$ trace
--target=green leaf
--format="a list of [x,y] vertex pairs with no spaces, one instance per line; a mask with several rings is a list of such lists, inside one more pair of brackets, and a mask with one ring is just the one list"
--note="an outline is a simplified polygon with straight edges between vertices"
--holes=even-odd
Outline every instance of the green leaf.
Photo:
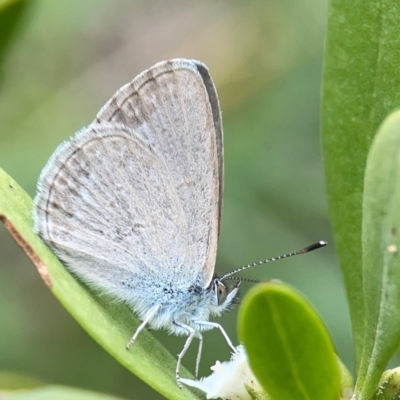
[[0,388],[0,396],[1,400],[72,400],[117,400],[119,399],[113,396],[80,389],[53,385],[51,386],[43,386],[35,389],[31,389],[11,391],[2,391]]
[[363,268],[365,299],[365,331],[364,346],[356,388],[356,395],[361,399],[370,399],[375,391],[385,367],[400,345],[400,261],[399,257],[400,241],[399,235],[400,227],[400,110],[396,112],[386,119],[379,130],[371,147],[367,162],[364,187],[362,237],[363,253]]
[[400,396],[400,368],[396,368],[394,369],[385,371],[380,380],[378,388],[372,400],[399,400]]
[[351,315],[356,361],[358,366],[361,356],[363,343],[364,315],[362,272],[361,230],[363,182],[367,153],[377,129],[387,115],[400,105],[400,75],[399,71],[400,49],[400,36],[398,30],[400,23],[400,4],[398,0],[332,0],[330,4],[326,40],[323,80],[322,135],[328,199],[337,250],[345,282]]
[[353,377],[341,360],[337,355],[337,361],[339,369],[340,379],[341,395],[341,399],[345,400],[349,400],[352,398],[353,392]]
[[322,321],[306,300],[298,293],[291,288],[282,284],[268,282],[256,286],[247,294],[239,311],[239,335],[245,346],[249,359],[250,366],[259,382],[273,399],[280,400],[338,400],[340,395],[340,381],[339,372],[333,345]]
[[[197,399],[195,395],[186,388],[179,389],[175,380],[176,359],[158,342],[146,331],[141,332],[138,339],[128,352],[125,347],[139,323],[130,310],[124,305],[111,300],[107,296],[95,293],[73,278],[54,255],[32,231],[32,221],[31,217],[32,199],[0,168],[0,219],[17,242],[24,250],[33,262],[47,285],[53,293],[70,313],[93,338],[117,360],[140,378],[166,397],[172,399]],[[191,376],[183,368],[183,376]]]
[[[27,7],[29,0],[0,0],[0,75],[1,73],[1,69],[6,55],[12,41],[20,24],[21,19]],[[0,76],[0,82],[1,80],[1,74]]]

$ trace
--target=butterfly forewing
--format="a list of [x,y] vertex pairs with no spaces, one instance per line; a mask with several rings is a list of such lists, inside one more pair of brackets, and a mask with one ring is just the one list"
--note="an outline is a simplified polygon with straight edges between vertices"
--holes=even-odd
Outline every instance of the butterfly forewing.
[[[211,108],[214,130],[207,126],[207,133],[214,136],[217,149],[218,177],[218,232],[221,218],[224,178],[223,153],[223,138],[221,114],[216,89],[206,66],[197,60],[175,59],[158,63],[153,67],[137,76],[133,81],[119,89],[100,111],[96,118],[96,122],[108,122],[112,121],[126,124],[139,132],[143,137],[156,140],[157,145],[161,148],[161,153],[167,155],[170,147],[166,146],[169,142],[170,138],[165,134],[166,126],[157,127],[157,122],[161,120],[160,117],[153,119],[154,113],[164,113],[166,105],[171,105],[169,101],[176,99],[176,92],[170,88],[166,91],[160,87],[163,82],[168,82],[172,85],[176,84],[176,88],[179,93],[185,92],[190,104],[195,108],[195,112],[189,116],[192,123],[199,119],[197,112],[197,106],[201,107],[202,102]],[[172,168],[179,166],[179,160],[173,159],[171,164]],[[185,113],[184,107],[174,118]],[[156,126],[157,129],[146,129],[150,126]],[[200,78],[204,86],[201,90],[197,90],[201,87]],[[201,100],[197,103],[197,95],[200,95]],[[169,119],[169,123],[173,126],[174,120]],[[197,86],[192,84],[197,81]]]
[[204,79],[193,62],[178,60],[159,64],[139,76],[119,90],[100,112],[94,122],[57,150],[41,175],[36,203],[35,228],[70,268],[80,276],[97,277],[105,285],[119,285],[127,274],[162,274],[164,279],[173,278],[174,274],[195,269],[201,273],[204,285],[211,280],[214,267],[222,193],[222,133],[218,102],[213,96],[211,78],[203,72]]

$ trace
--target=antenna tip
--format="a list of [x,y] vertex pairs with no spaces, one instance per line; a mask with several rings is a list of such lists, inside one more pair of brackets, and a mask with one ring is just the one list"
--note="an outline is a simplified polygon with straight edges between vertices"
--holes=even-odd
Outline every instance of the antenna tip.
[[310,252],[314,250],[318,249],[327,245],[328,243],[325,241],[319,241],[304,248],[303,251],[305,253]]

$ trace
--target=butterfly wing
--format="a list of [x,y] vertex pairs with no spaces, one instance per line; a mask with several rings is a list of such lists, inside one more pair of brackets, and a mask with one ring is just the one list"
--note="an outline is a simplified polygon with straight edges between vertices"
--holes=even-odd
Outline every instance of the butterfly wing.
[[102,109],[93,123],[59,148],[49,161],[40,178],[35,203],[35,229],[72,271],[85,279],[115,292],[113,285],[120,285],[126,277],[135,274],[139,277],[164,274],[163,279],[173,278],[177,274],[193,274],[194,269],[202,274],[202,281],[206,284],[211,280],[214,267],[222,191],[222,131],[217,138],[214,110],[204,80],[192,63],[181,60],[176,64],[162,63],[143,73],[118,91]]
[[[131,127],[145,138],[151,140],[160,149],[160,153],[165,155],[166,161],[171,171],[179,173],[182,169],[179,160],[185,160],[185,154],[179,154],[180,146],[176,147],[176,152],[170,152],[172,141],[178,144],[201,138],[194,130],[206,129],[215,141],[217,152],[218,176],[218,235],[220,228],[220,223],[222,211],[224,179],[223,144],[223,135],[221,113],[216,89],[206,66],[198,60],[174,59],[167,61],[161,62],[139,75],[131,82],[121,87],[99,112],[94,122],[115,122],[124,124]],[[205,113],[199,119],[195,112],[202,106],[211,109],[211,113],[214,129],[209,122],[205,123]],[[171,138],[171,134],[175,129],[180,137]],[[168,125],[172,131],[167,131]]]

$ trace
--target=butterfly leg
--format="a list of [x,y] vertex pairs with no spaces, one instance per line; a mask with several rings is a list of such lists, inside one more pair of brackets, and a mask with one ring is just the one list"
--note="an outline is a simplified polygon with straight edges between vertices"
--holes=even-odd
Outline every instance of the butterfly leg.
[[176,322],[174,320],[174,324],[188,331],[189,335],[182,350],[178,355],[178,360],[176,370],[176,380],[179,387],[182,388],[182,385],[180,381],[180,371],[181,363],[182,359],[186,353],[192,341],[196,334],[196,330],[191,327],[182,323]]
[[161,307],[161,305],[158,305],[152,308],[151,308],[146,316],[143,321],[137,329],[132,337],[129,341],[126,347],[127,351],[128,350],[136,340],[140,332],[144,329],[147,324],[156,313]]
[[196,380],[198,377],[199,367],[201,358],[203,342],[203,337],[201,333],[199,332],[198,331],[199,344],[198,351],[196,359],[195,376]]
[[238,353],[238,351],[236,347],[234,346],[233,345],[229,337],[221,325],[217,323],[208,321],[196,321],[197,325],[208,326],[212,328],[217,328],[220,330],[224,337],[228,345],[233,351],[234,353]]

